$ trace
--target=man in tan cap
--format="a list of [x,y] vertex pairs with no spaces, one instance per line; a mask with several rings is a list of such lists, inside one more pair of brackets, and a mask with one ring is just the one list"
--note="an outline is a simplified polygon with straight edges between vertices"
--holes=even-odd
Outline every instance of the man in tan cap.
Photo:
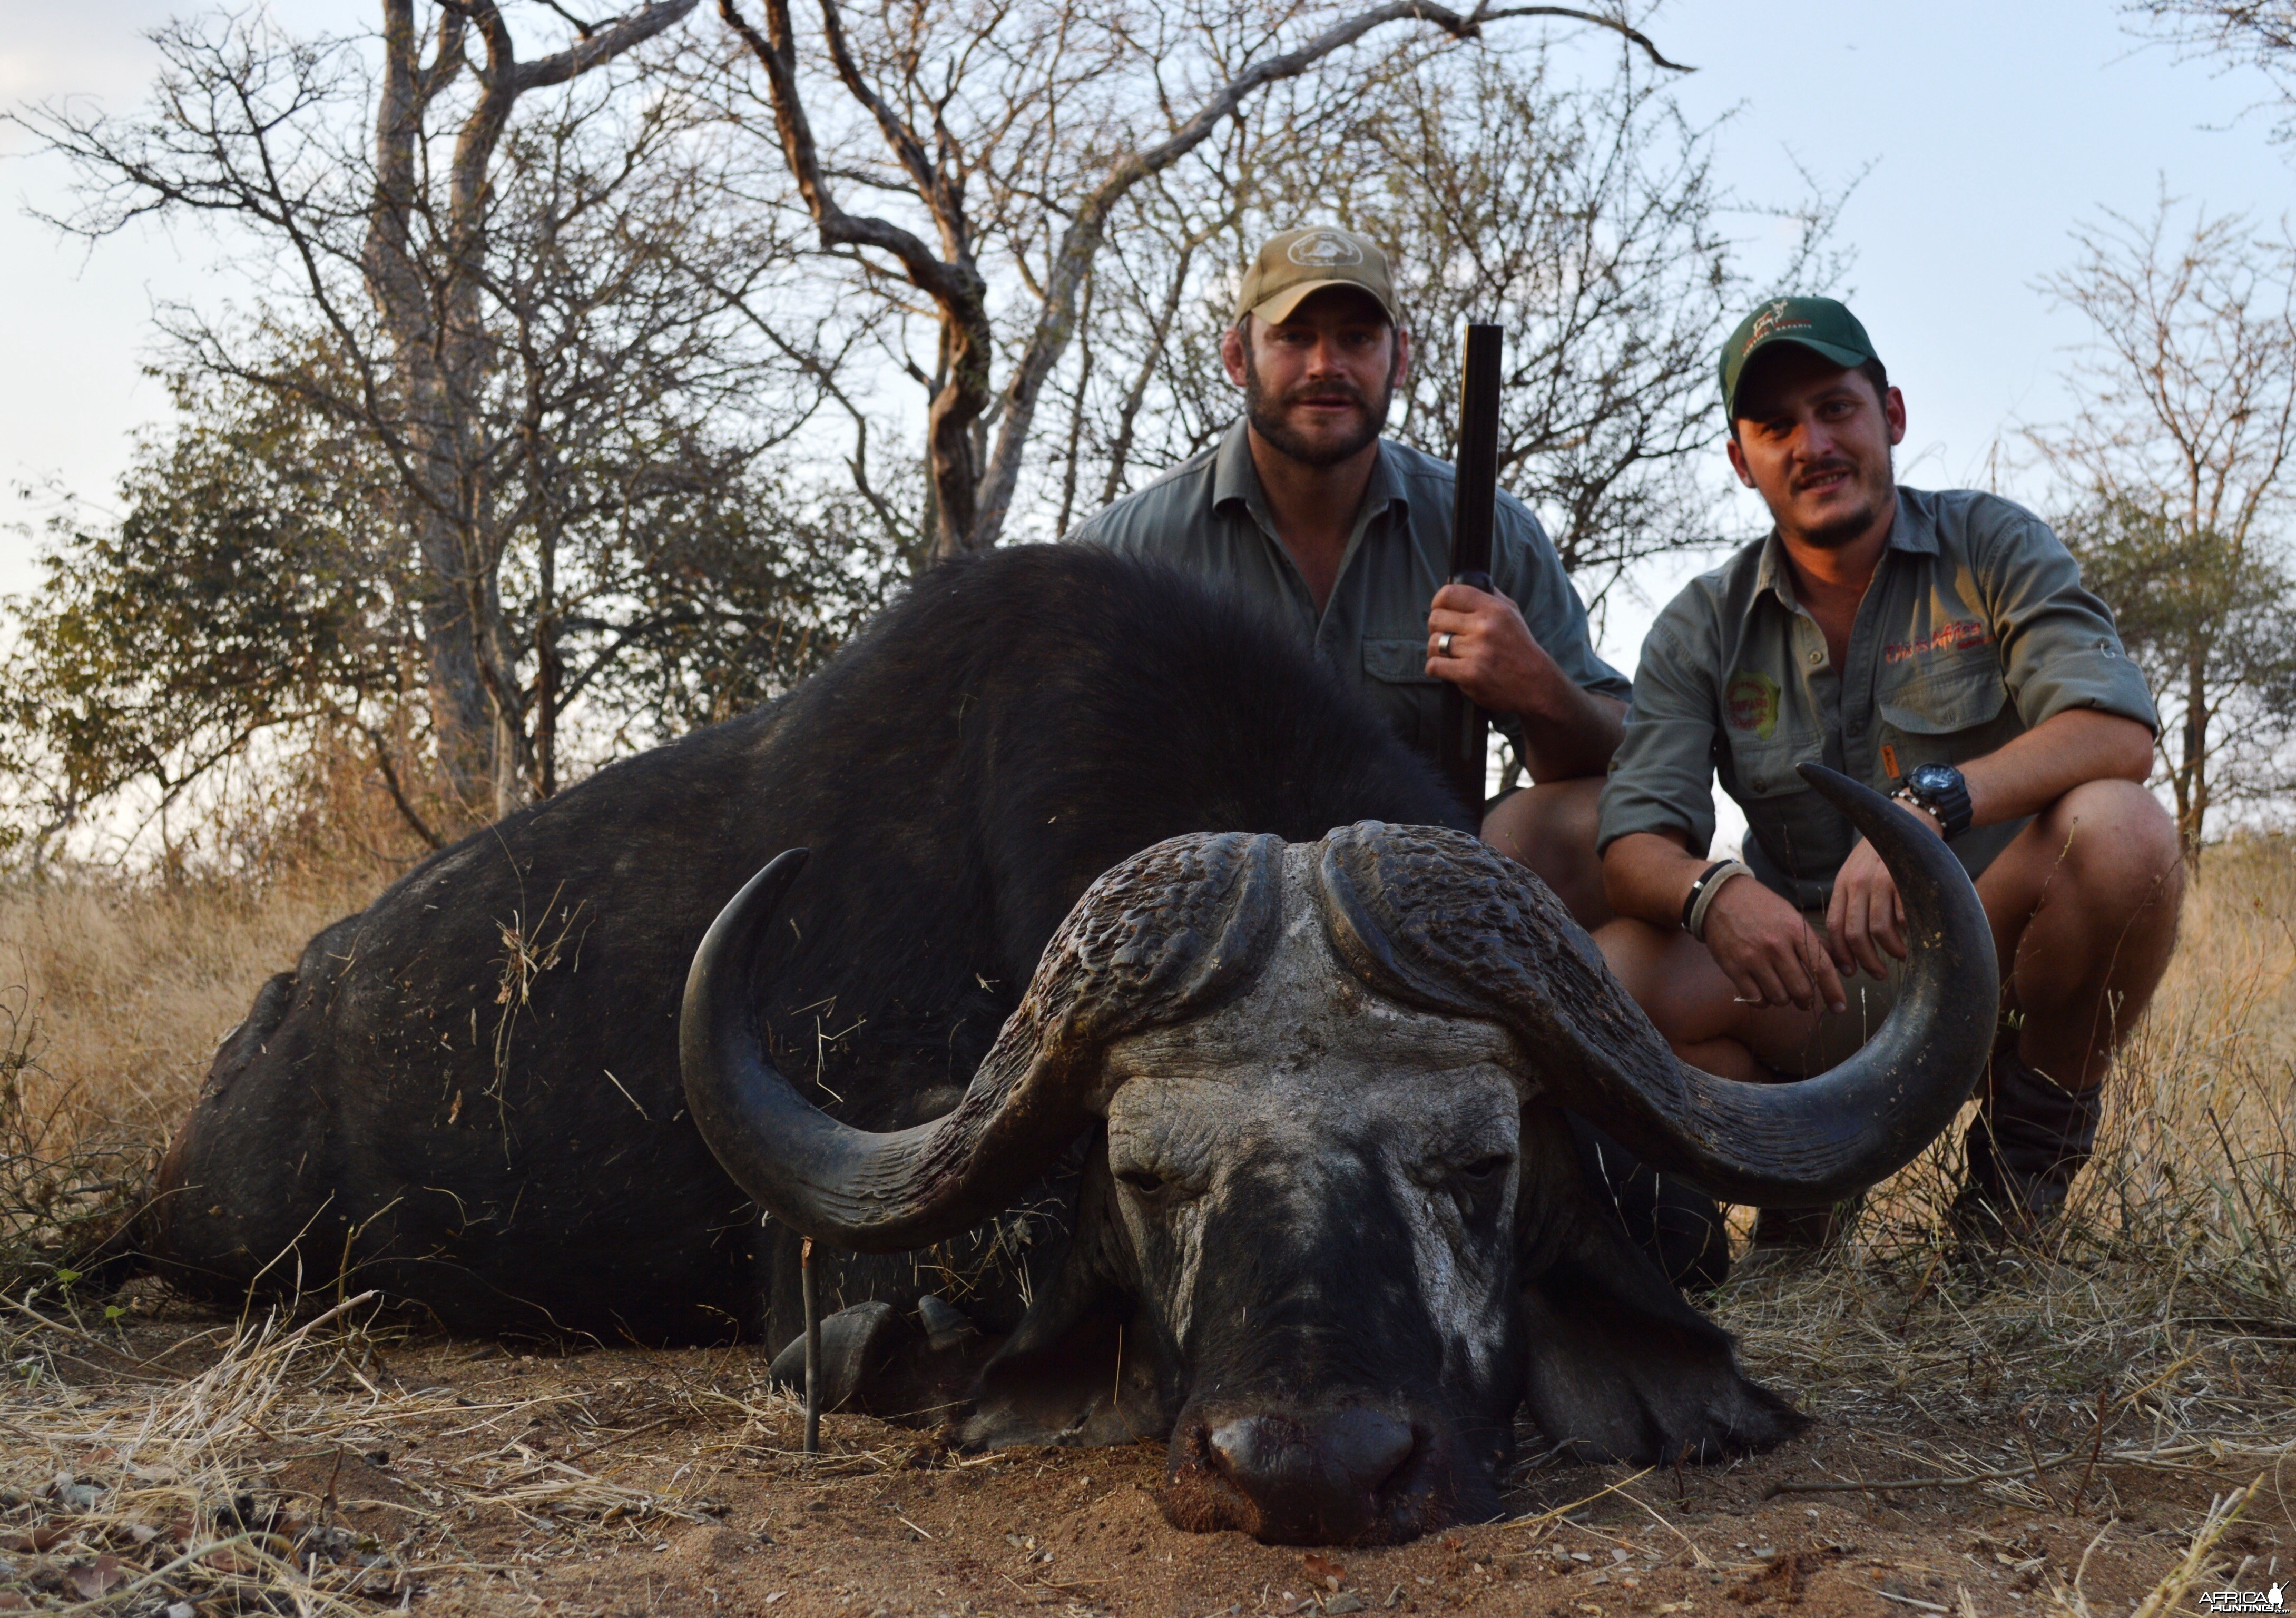
[[1454,476],[1451,465],[1380,436],[1411,355],[1384,252],[1365,237],[1338,228],[1289,230],[1265,243],[1248,266],[1221,354],[1229,380],[1243,390],[1245,413],[1218,445],[1080,524],[1069,537],[1168,561],[1264,603],[1422,751],[1433,756],[1447,681],[1493,713],[1537,783],[1489,809],[1484,838],[1537,870],[1588,927],[1608,918],[1594,846],[1597,796],[1620,731],[1628,682],[1594,652],[1585,608],[1530,511],[1504,491],[1498,497],[1491,570],[1496,593],[1447,584],[1453,536]]

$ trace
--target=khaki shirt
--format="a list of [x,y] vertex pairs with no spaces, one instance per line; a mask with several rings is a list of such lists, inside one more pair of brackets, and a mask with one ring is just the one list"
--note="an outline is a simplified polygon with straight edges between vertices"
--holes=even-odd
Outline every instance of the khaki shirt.
[[[1980,757],[2066,708],[2091,707],[2159,727],[2146,684],[2124,652],[2107,607],[2081,586],[2077,563],[2046,523],[2011,502],[1975,491],[1926,492],[1900,487],[1889,542],[1856,616],[1842,670],[1830,667],[1822,628],[1794,600],[1792,573],[1775,532],[1685,587],[1660,614],[1644,645],[1623,738],[1601,799],[1599,847],[1632,832],[1681,831],[1693,852],[1705,851],[1714,833],[1712,780],[1742,805],[1751,826],[1745,857],[1763,882],[1805,908],[1822,907],[1857,838],[1848,821],[1801,782],[1795,765],[1816,760],[1886,793],[1919,764]],[[1951,845],[1973,878],[2023,829],[2024,820],[1969,830]]]
[[[1392,441],[1382,440],[1330,596],[1320,616],[1303,576],[1278,539],[1250,454],[1245,421],[1239,421],[1218,444],[1075,527],[1067,538],[1166,562],[1255,601],[1286,625],[1383,716],[1405,741],[1431,757],[1436,752],[1445,682],[1425,674],[1428,612],[1451,567],[1455,470],[1446,462]],[[1531,633],[1570,680],[1587,691],[1624,699],[1632,687],[1592,649],[1587,611],[1546,536],[1528,508],[1503,491],[1496,505],[1491,571],[1495,586],[1517,604]],[[1521,749],[1520,726],[1513,715],[1494,721]]]

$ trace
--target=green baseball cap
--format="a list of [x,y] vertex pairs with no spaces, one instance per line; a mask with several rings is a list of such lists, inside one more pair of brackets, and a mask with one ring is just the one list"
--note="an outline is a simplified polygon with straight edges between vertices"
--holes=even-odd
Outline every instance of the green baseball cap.
[[1391,323],[1400,325],[1387,255],[1366,237],[1337,227],[1321,226],[1288,231],[1273,237],[1259,249],[1242,275],[1235,313],[1237,323],[1250,315],[1272,324],[1286,320],[1308,296],[1327,287],[1348,286],[1366,291],[1378,302]]
[[1775,344],[1788,343],[1800,346],[1848,370],[1879,358],[1864,327],[1844,305],[1833,298],[1818,297],[1786,297],[1767,301],[1743,320],[1725,342],[1720,352],[1720,383],[1727,417],[1735,420],[1735,393],[1749,361],[1762,349]]

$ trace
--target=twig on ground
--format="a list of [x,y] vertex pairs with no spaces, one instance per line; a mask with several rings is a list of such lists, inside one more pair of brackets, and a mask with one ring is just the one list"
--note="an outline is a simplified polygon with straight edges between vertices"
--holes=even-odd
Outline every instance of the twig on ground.
[[1861,1482],[1844,1481],[1780,1482],[1773,1483],[1763,1494],[1764,1500],[1792,1493],[1845,1492],[1968,1486],[1991,1482],[2009,1481],[2034,1475],[2077,1458],[2078,1451],[2070,1451],[2046,1459],[2037,1458],[2031,1464],[1970,1475]]

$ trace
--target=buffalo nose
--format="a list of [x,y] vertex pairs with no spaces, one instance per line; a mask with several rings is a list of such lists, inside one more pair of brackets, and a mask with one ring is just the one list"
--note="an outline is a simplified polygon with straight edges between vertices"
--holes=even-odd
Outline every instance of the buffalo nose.
[[1393,1416],[1361,1406],[1307,1417],[1270,1414],[1240,1417],[1216,1427],[1210,1435],[1210,1448],[1226,1478],[1259,1509],[1264,1539],[1348,1540],[1369,1529],[1377,1516],[1381,1490],[1410,1457],[1416,1442],[1410,1425]]

